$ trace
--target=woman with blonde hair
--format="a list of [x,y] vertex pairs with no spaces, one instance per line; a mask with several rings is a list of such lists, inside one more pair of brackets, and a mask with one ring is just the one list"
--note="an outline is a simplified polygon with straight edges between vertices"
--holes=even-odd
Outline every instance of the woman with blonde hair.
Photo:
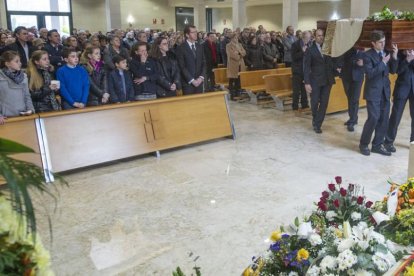
[[42,50],[38,50],[33,53],[28,65],[27,69],[27,73],[29,80],[29,89],[34,107],[36,112],[41,112],[56,111],[61,109],[60,105],[56,98],[56,94],[58,89],[59,88],[57,84],[51,84],[52,80],[52,76],[50,71],[52,71],[52,67],[50,64],[49,56],[47,52]]
[[108,103],[110,95],[108,92],[107,81],[107,75],[104,69],[104,64],[101,58],[101,54],[100,47],[94,46],[90,46],[85,49],[82,55],[81,62],[84,67],[88,73],[90,86],[89,91],[87,106],[96,106]]
[[240,78],[238,73],[246,70],[244,59],[245,54],[246,56],[246,51],[238,40],[238,35],[234,32],[227,36],[232,40],[226,45],[227,63],[227,76],[229,80],[229,87],[231,98],[234,101],[234,97],[239,95],[241,87],[240,86]]

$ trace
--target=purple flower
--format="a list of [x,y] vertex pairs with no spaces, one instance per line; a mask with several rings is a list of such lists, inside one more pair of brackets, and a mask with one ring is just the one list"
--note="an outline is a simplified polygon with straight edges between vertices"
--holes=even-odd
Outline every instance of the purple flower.
[[354,184],[353,184],[349,184],[348,189],[348,191],[352,192],[353,190],[354,192],[355,186]]
[[345,197],[347,194],[347,190],[343,188],[340,188],[340,192],[341,196]]
[[334,192],[336,190],[335,185],[336,184],[331,183],[327,185],[329,186],[328,187],[330,191]]
[[280,249],[280,242],[277,242],[270,245],[270,250],[273,251],[279,251]]
[[326,198],[325,199],[329,198],[329,192],[325,191],[323,191],[322,194],[322,198]]
[[336,198],[333,202],[333,205],[337,208],[339,208],[340,204],[339,200],[337,199]]

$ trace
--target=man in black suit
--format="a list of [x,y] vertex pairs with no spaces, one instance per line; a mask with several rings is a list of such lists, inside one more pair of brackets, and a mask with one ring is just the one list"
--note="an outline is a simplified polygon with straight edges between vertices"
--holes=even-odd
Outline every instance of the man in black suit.
[[321,47],[324,40],[324,34],[323,30],[319,29],[315,31],[315,42],[306,51],[304,57],[304,82],[306,91],[311,94],[312,125],[315,132],[319,134],[322,133],[321,127],[325,116],[328,104],[331,87],[335,82],[335,75],[333,62],[331,57],[322,54]]
[[202,93],[203,91],[205,70],[205,65],[204,52],[201,45],[197,44],[197,31],[195,26],[187,25],[184,30],[184,33],[186,37],[186,41],[177,47],[177,51],[176,53],[179,66],[181,73],[183,94],[186,95],[198,93]]
[[217,58],[217,54],[216,37],[215,33],[211,32],[210,31],[207,35],[207,39],[203,44],[202,43],[204,52],[206,67],[206,71],[205,90],[208,92],[214,91],[215,83],[215,79],[213,69],[218,67],[216,66],[218,65]]
[[383,155],[390,156],[391,152],[386,149],[383,144],[385,135],[388,127],[390,104],[390,86],[389,73],[395,73],[398,65],[397,58],[398,50],[397,45],[393,44],[393,48],[392,59],[388,52],[384,51],[385,43],[385,37],[383,31],[373,31],[371,34],[371,40],[372,48],[365,52],[364,59],[365,78],[364,97],[367,102],[367,106],[368,118],[364,125],[359,147],[360,151],[363,155],[370,155],[369,145],[371,141],[372,135],[375,129],[375,135],[372,141],[372,146],[371,151]]
[[345,123],[348,131],[353,132],[354,130],[354,125],[356,125],[358,121],[359,102],[362,85],[364,79],[364,75],[363,58],[364,52],[354,47],[349,50],[341,57],[342,61],[342,65],[341,76],[343,84],[344,89],[347,97],[348,103],[348,108],[349,120]]
[[402,116],[407,100],[409,100],[409,104],[411,119],[411,131],[410,142],[414,142],[414,49],[404,51],[404,55],[399,59],[398,71],[397,69],[398,77],[395,86],[393,98],[393,105],[391,115],[389,121],[388,131],[387,132],[384,145],[386,149],[390,152],[397,152],[393,144],[396,137],[399,124],[401,120]]
[[291,63],[292,73],[292,88],[293,92],[292,107],[293,110],[298,110],[299,106],[299,98],[301,101],[301,108],[304,109],[309,107],[307,95],[304,85],[304,79],[303,62],[304,54],[308,48],[310,43],[311,35],[310,31],[303,32],[302,38],[293,43],[291,49],[292,65]]
[[62,53],[63,49],[63,47],[61,43],[60,35],[56,29],[51,29],[53,30],[48,31],[48,43],[45,45],[44,50],[48,52],[49,56],[50,63],[54,66],[56,70],[65,64]]
[[15,29],[14,33],[16,40],[15,42],[7,46],[2,49],[2,52],[9,51],[15,51],[19,53],[20,59],[22,64],[22,68],[27,68],[28,62],[30,58],[33,51],[33,47],[31,43],[32,42],[28,42],[28,32],[26,28],[27,27],[20,26]]

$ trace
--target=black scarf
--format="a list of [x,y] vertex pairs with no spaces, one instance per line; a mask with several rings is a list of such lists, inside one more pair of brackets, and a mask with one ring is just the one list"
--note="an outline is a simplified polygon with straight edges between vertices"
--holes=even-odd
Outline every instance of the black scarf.
[[19,71],[12,72],[11,70],[6,67],[5,66],[2,70],[5,75],[12,80],[17,84],[23,83],[25,75],[23,71],[19,70]]

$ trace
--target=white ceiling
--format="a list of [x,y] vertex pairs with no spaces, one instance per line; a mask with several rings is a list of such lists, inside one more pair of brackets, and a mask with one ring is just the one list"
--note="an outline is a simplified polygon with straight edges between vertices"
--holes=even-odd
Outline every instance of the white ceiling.
[[[216,0],[168,0],[169,5],[172,6],[193,7],[194,6],[196,2],[203,3],[210,8],[215,8],[232,7],[232,4],[233,0],[224,0],[223,2],[219,2]],[[257,6],[277,4],[282,4],[284,0],[246,0],[246,6]],[[343,1],[341,0],[297,0],[300,2],[298,3],[309,2],[334,2]]]

